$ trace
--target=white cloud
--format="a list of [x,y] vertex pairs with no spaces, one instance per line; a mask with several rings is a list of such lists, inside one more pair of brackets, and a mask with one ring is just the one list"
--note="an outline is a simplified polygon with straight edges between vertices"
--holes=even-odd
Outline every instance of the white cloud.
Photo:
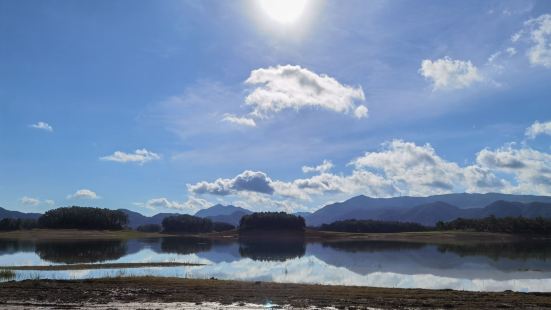
[[320,165],[313,167],[308,166],[304,166],[302,167],[302,171],[305,173],[311,173],[316,172],[321,173],[330,171],[333,167],[333,166],[332,162],[328,160],[324,160]]
[[182,211],[185,213],[193,214],[199,210],[210,207],[211,205],[208,201],[191,196],[184,202],[172,201],[164,197],[156,198],[151,199],[144,203],[135,203],[135,205],[142,206],[149,209],[153,210],[157,210],[159,208],[172,209]]
[[513,47],[507,47],[509,48],[505,48],[507,49],[505,50],[509,56],[513,56],[517,54],[517,50]]
[[528,147],[516,148],[512,144],[495,150],[484,149],[477,153],[475,164],[463,165],[442,158],[430,144],[418,145],[412,142],[393,140],[383,144],[380,150],[369,152],[351,161],[349,165],[354,167],[349,174],[337,174],[330,172],[334,165],[327,160],[315,167],[305,166],[301,168],[304,173],[316,173],[309,178],[299,178],[288,181],[271,179],[266,173],[257,171],[246,171],[233,178],[224,179],[220,178],[212,182],[201,182],[187,186],[190,193],[199,195],[206,194],[224,196],[223,200],[238,198],[236,203],[254,209],[303,210],[308,208],[303,204],[350,198],[350,196],[362,194],[373,197],[414,196],[422,196],[458,192],[474,192],[481,193],[494,192],[547,195],[551,195],[551,154],[535,150]]
[[223,121],[245,126],[254,127],[256,126],[256,123],[254,119],[245,117],[241,117],[230,114],[226,114],[223,119]]
[[40,204],[40,200],[35,198],[25,196],[20,199],[21,203],[25,205],[29,205],[36,206],[36,205]]
[[40,121],[35,124],[28,125],[32,128],[38,129],[50,132],[53,132],[53,127],[47,123],[45,122]]
[[534,65],[540,65],[551,69],[551,14],[544,14],[537,18],[528,20],[525,25],[529,30],[531,40],[533,44],[528,51],[528,57],[530,62]]
[[359,119],[367,117],[368,113],[368,110],[366,106],[362,105],[359,105],[354,111],[354,116]]
[[48,206],[51,206],[55,204],[55,202],[54,201],[49,199],[43,200],[43,201],[37,198],[30,197],[26,196],[23,196],[20,200],[21,203],[25,205],[29,205],[36,206],[40,204],[44,204]]
[[551,121],[541,123],[537,121],[535,121],[531,126],[526,129],[525,134],[528,138],[533,139],[537,137],[539,135],[551,135]]
[[268,194],[272,194],[274,190],[272,186],[272,181],[264,172],[246,170],[234,178],[230,179],[224,179],[220,178],[210,183],[205,181],[194,184],[187,184],[188,191],[198,194],[227,195],[242,191],[247,191]]
[[526,193],[549,195],[551,192],[551,154],[538,151],[527,147],[519,148],[514,148],[512,144],[495,150],[485,149],[479,152],[476,160],[479,165],[495,171],[509,174],[513,176],[516,184],[510,191],[527,194]]
[[477,68],[470,61],[454,60],[448,57],[442,58],[434,61],[426,59],[422,61],[419,73],[424,77],[433,81],[433,90],[448,89],[461,89],[469,86],[476,82],[482,81],[483,79]]
[[101,197],[94,192],[88,189],[79,189],[73,194],[67,196],[67,199],[98,199]]
[[159,154],[149,151],[144,148],[142,149],[138,149],[133,153],[127,153],[119,151],[114,152],[112,155],[101,157],[100,160],[118,162],[123,163],[134,162],[140,165],[144,165],[143,164],[154,160],[158,160],[161,158]]
[[342,84],[335,79],[324,74],[318,74],[300,66],[286,65],[280,65],[276,67],[261,68],[252,71],[245,83],[254,87],[244,101],[253,109],[247,117],[225,116],[224,120],[247,126],[253,126],[254,119],[263,119],[283,110],[290,109],[299,110],[305,108],[321,108],[344,114],[352,113],[357,118],[366,118],[369,110],[363,105],[356,105],[356,101],[365,101],[365,96],[361,87],[354,87]]

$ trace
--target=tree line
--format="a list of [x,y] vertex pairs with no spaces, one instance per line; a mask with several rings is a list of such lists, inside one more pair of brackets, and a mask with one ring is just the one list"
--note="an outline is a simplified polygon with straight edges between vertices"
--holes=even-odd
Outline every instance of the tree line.
[[551,235],[551,219],[539,217],[535,218],[517,217],[506,217],[498,218],[494,216],[490,216],[482,219],[468,219],[460,218],[447,222],[439,222],[435,225],[437,230],[468,230],[480,232],[506,233],[511,234],[526,234]]
[[33,219],[21,219],[5,218],[0,221],[0,230],[6,231],[15,230],[39,228],[58,229],[85,229],[108,230],[119,230],[124,228],[128,222],[127,215],[122,211],[88,207],[71,206],[73,207],[64,207],[50,210],[40,216],[37,220]]
[[386,233],[409,232],[416,232],[429,230],[429,228],[417,223],[389,221],[369,220],[358,220],[350,219],[346,220],[336,221],[329,224],[323,224],[317,229],[324,231],[346,232],[357,233]]

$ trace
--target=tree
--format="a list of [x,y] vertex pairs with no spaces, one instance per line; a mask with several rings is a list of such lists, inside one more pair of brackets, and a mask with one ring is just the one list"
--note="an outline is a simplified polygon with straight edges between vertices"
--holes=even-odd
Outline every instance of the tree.
[[305,227],[305,220],[300,216],[291,215],[284,212],[259,212],[243,216],[240,221],[239,231],[267,230],[304,231]]
[[192,233],[196,233],[211,232],[213,229],[213,224],[211,220],[206,218],[202,218],[189,215],[180,215],[176,216],[171,216],[164,218],[162,222],[163,230],[166,232],[175,232]]
[[128,223],[127,215],[123,211],[88,207],[71,206],[73,207],[63,207],[47,211],[46,213],[39,217],[38,222],[39,226],[44,228],[61,229],[112,229],[116,230],[121,229]]
[[32,219],[22,219],[8,218],[4,218],[0,220],[0,231],[10,231],[14,230],[31,229],[36,228],[38,225],[36,220]]
[[222,222],[214,222],[213,225],[213,230],[217,232],[219,232],[233,230],[236,228],[234,225],[228,223]]
[[429,228],[417,223],[388,221],[366,220],[357,220],[351,219],[349,220],[336,221],[330,224],[324,224],[320,226],[319,230],[326,231],[348,232],[359,233],[384,233],[407,232],[425,231]]
[[161,225],[157,224],[144,224],[137,227],[137,231],[144,232],[160,232],[162,229]]

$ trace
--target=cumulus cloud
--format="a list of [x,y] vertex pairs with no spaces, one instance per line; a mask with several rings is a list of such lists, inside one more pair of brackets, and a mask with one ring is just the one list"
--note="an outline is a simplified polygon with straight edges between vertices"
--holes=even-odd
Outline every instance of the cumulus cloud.
[[256,123],[254,119],[246,117],[241,117],[234,115],[230,114],[226,114],[223,119],[223,121],[224,121],[244,126],[255,127]]
[[324,160],[320,165],[313,167],[308,166],[304,166],[302,167],[302,171],[305,173],[311,173],[316,172],[321,173],[330,171],[333,167],[333,163],[332,162],[328,160]]
[[517,148],[512,144],[495,150],[485,149],[478,153],[476,160],[479,165],[500,172],[509,174],[513,176],[517,184],[510,190],[520,193],[551,194],[551,154],[542,152],[527,147]]
[[45,122],[40,121],[34,124],[28,125],[32,128],[38,129],[50,132],[53,132],[53,127],[47,123]]
[[112,161],[122,163],[127,163],[132,162],[137,163],[142,166],[143,164],[151,161],[158,160],[161,158],[159,154],[149,151],[144,148],[142,149],[138,149],[133,152],[135,153],[127,153],[119,151],[114,152],[112,155],[105,156],[100,158],[100,160],[107,161]]
[[237,201],[245,206],[264,209],[272,207],[279,210],[304,210],[306,205],[323,198],[322,204],[328,200],[335,200],[361,194],[373,197],[414,196],[423,196],[459,192],[474,192],[483,193],[492,192],[551,195],[551,154],[532,149],[526,146],[517,148],[512,144],[494,150],[486,148],[477,153],[473,164],[463,165],[445,159],[429,144],[421,144],[400,140],[393,140],[383,144],[379,150],[368,152],[350,161],[349,165],[354,169],[348,174],[336,174],[331,172],[333,164],[327,160],[317,166],[302,166],[302,172],[315,174],[306,178],[299,178],[288,181],[270,178],[266,173],[258,171],[245,171],[233,178],[218,179],[213,182],[201,182],[187,186],[190,193],[199,195],[206,194],[237,197]]
[[537,121],[535,121],[531,126],[526,129],[525,134],[528,138],[533,139],[540,135],[551,135],[551,121],[541,123]]
[[227,195],[236,193],[242,191],[256,192],[266,194],[272,194],[274,190],[272,186],[272,180],[263,172],[247,170],[231,179],[224,179],[220,178],[212,182],[201,182],[194,184],[187,184],[188,191],[198,194]]
[[252,71],[245,83],[253,88],[245,99],[245,103],[253,109],[246,118],[232,115],[225,115],[224,120],[234,123],[249,126],[257,125],[254,119],[263,119],[283,110],[290,109],[298,110],[306,108],[321,108],[340,113],[351,114],[358,118],[365,118],[368,114],[367,106],[356,104],[365,100],[365,96],[361,87],[355,87],[343,84],[328,75],[318,74],[300,66],[286,65],[280,65],[275,67],[261,68]]
[[95,192],[88,189],[79,189],[74,193],[70,195],[67,196],[67,199],[99,199],[100,197]]
[[434,90],[449,89],[461,89],[469,86],[476,82],[482,81],[483,79],[477,67],[473,65],[470,61],[456,60],[452,59],[449,57],[445,57],[434,61],[427,59],[423,60],[420,67],[419,72],[423,77],[432,81]]
[[144,203],[135,203],[135,205],[141,206],[152,210],[156,210],[159,208],[172,209],[181,211],[185,213],[193,214],[199,210],[210,207],[212,205],[207,201],[196,197],[190,196],[187,201],[181,202],[170,200],[164,197],[156,198],[151,199]]
[[36,206],[36,205],[40,204],[40,200],[35,198],[25,196],[20,199],[21,203],[25,205],[29,205]]

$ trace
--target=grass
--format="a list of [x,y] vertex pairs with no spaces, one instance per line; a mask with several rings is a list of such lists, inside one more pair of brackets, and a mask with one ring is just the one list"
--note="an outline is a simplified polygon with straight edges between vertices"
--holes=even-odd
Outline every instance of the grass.
[[0,280],[11,280],[15,278],[16,277],[16,273],[12,270],[6,269],[1,268],[0,271]]
[[98,269],[132,268],[153,267],[165,267],[188,266],[199,266],[204,264],[193,263],[179,262],[150,262],[148,263],[110,263],[88,264],[78,264],[56,265],[34,266],[1,266],[0,269],[7,272],[14,272],[11,270],[31,270],[44,271],[75,270]]

